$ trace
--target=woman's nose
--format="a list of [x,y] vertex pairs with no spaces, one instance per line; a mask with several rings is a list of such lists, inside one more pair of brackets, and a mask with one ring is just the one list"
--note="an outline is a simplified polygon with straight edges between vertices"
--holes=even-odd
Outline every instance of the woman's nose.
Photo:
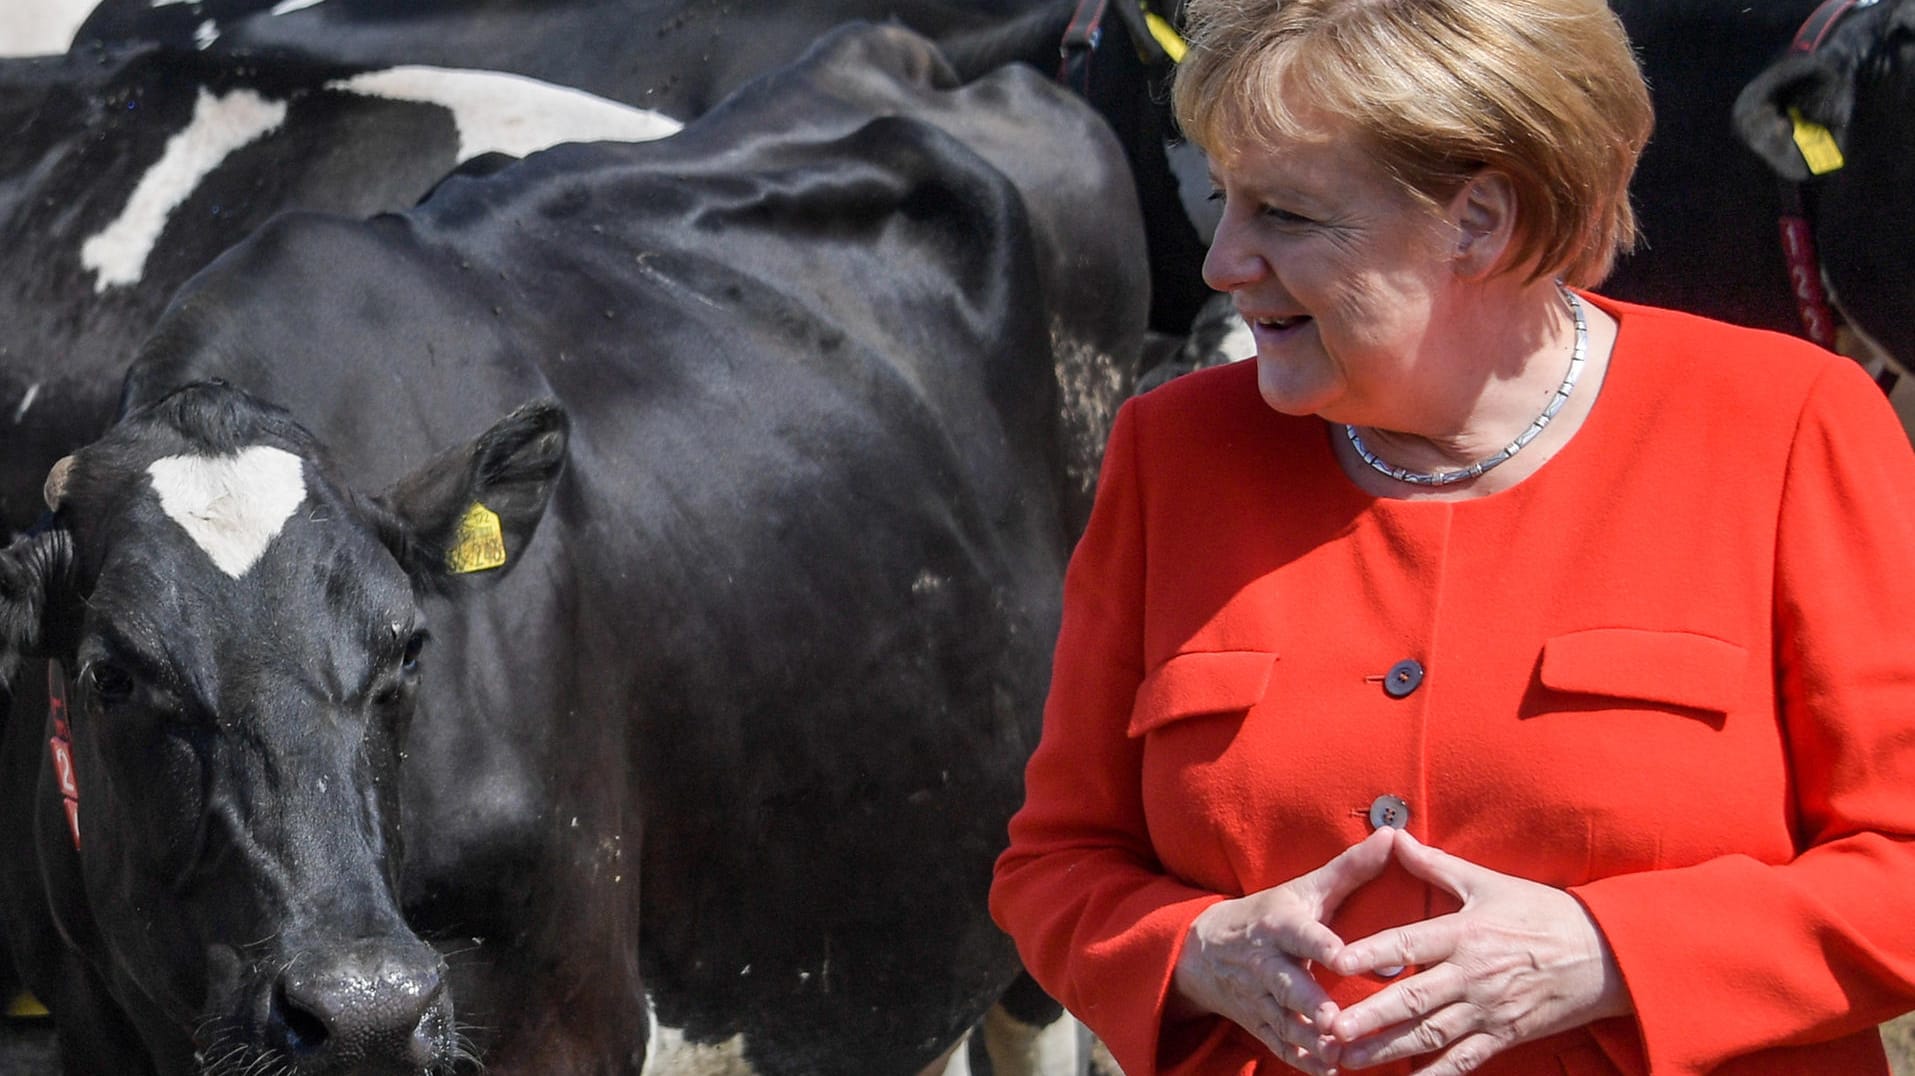
[[1243,239],[1243,229],[1227,209],[1218,224],[1202,266],[1202,276],[1209,288],[1222,292],[1230,292],[1254,282],[1268,272],[1267,264]]

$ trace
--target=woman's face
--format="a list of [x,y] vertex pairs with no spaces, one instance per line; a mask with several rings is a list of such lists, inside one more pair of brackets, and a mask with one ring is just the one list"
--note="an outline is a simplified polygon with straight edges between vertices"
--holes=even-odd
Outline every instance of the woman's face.
[[1223,202],[1222,216],[1203,270],[1210,287],[1230,293],[1256,339],[1260,394],[1279,413],[1319,415],[1330,421],[1403,429],[1419,371],[1439,354],[1448,289],[1457,282],[1452,262],[1459,233],[1438,214],[1400,189],[1371,157],[1364,140],[1344,122],[1323,118],[1314,138],[1250,143],[1212,157],[1213,182]]

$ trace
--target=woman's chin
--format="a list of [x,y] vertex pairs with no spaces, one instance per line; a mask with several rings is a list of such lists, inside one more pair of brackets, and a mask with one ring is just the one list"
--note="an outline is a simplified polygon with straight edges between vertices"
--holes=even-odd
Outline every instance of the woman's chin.
[[1268,406],[1279,413],[1295,416],[1314,415],[1330,404],[1334,396],[1319,385],[1299,384],[1294,376],[1294,368],[1281,360],[1273,360],[1260,351],[1253,361],[1257,362],[1259,393]]

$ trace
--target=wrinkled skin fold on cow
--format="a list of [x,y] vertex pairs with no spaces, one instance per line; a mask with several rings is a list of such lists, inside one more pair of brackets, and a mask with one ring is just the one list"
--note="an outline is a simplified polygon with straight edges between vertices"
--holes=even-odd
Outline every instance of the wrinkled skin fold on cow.
[[[1008,68],[961,86],[928,43],[894,28],[852,27],[658,143],[566,145],[487,174],[452,176],[416,209],[361,222],[308,213],[281,216],[187,285],[141,350],[125,384],[131,414],[213,378],[284,409],[321,445],[338,489],[380,490],[415,507],[399,543],[374,512],[353,570],[300,576],[321,619],[284,600],[253,602],[197,628],[219,653],[254,646],[343,661],[327,638],[343,597],[405,594],[429,629],[409,717],[387,742],[296,771],[319,848],[346,849],[391,879],[395,909],[346,935],[430,942],[457,1042],[417,1071],[482,1056],[487,1073],[621,1073],[729,1053],[762,1074],[913,1073],[945,1053],[1020,973],[984,906],[990,870],[1037,734],[1065,561],[1086,512],[1109,417],[1134,378],[1148,296],[1137,207],[1118,147],[1091,111],[1030,69]],[[102,1071],[192,1072],[199,995],[249,963],[205,956],[204,937],[242,955],[282,927],[228,916],[225,896],[170,868],[208,832],[239,828],[198,801],[140,813],[125,857],[72,853],[46,771],[44,729],[8,736],[9,807],[35,817],[37,876],[5,875],[10,929],[62,1029],[99,1045]],[[509,517],[544,510],[500,577],[443,576],[434,557],[456,486],[441,454],[534,399],[554,399],[569,418],[564,471],[536,490],[542,435],[523,439],[534,463],[470,471],[513,488],[473,496]],[[142,794],[176,777],[127,755],[97,725],[77,752],[83,837],[91,832],[94,772],[135,774]],[[212,856],[241,891],[271,889],[237,860]],[[55,920],[90,919],[97,944],[66,945]],[[204,735],[214,750],[231,752],[223,710]],[[89,447],[74,472],[73,505],[86,503]]]

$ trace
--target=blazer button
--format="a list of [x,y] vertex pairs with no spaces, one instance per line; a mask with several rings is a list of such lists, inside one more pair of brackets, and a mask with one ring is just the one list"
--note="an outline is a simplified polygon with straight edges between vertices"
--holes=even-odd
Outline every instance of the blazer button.
[[1384,688],[1387,694],[1393,698],[1403,698],[1414,692],[1423,681],[1425,674],[1424,667],[1415,659],[1405,659],[1393,665],[1386,674],[1384,680]]
[[1394,795],[1385,794],[1377,797],[1370,806],[1368,816],[1373,831],[1387,827],[1401,829],[1406,827],[1410,812],[1407,803],[1402,799]]

